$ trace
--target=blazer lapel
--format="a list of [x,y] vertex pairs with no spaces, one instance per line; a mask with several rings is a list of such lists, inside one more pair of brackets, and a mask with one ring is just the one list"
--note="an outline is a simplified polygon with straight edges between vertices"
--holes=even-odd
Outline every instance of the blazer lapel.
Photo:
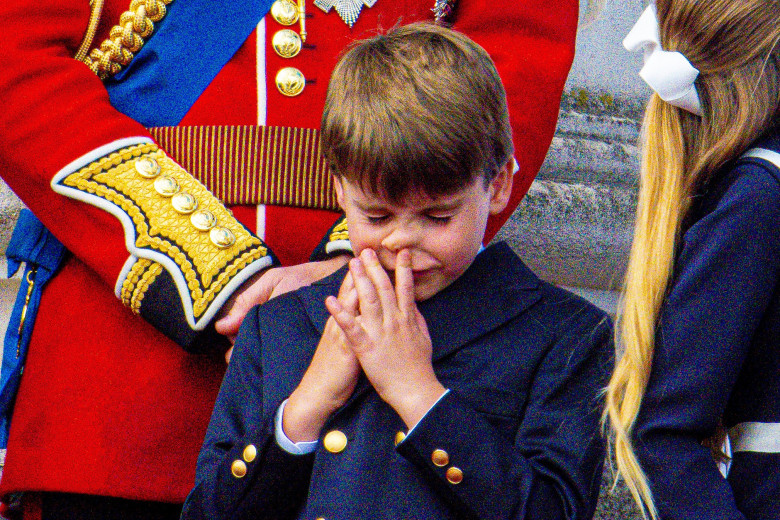
[[497,243],[481,252],[467,271],[451,285],[432,298],[419,304],[419,308],[426,320],[432,340],[434,362],[458,350],[467,344],[519,315],[540,299],[539,280],[520,260],[505,243]]

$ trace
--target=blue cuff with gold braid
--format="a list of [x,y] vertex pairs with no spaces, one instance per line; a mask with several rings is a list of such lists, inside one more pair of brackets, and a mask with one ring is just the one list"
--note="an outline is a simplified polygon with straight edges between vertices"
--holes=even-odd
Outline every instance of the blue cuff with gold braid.
[[199,182],[147,138],[121,140],[96,150],[61,170],[52,180],[52,189],[61,194],[100,207],[118,218],[123,225],[126,245],[130,255],[117,280],[115,291],[123,303],[185,348],[191,347],[202,331],[207,331],[216,314],[232,293],[254,274],[276,263],[276,259],[262,241],[235,219],[230,211]]

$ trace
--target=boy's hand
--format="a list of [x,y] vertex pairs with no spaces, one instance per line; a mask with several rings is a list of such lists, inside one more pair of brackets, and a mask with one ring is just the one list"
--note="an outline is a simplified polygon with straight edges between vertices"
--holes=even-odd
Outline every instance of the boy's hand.
[[[347,401],[353,392],[360,373],[360,366],[353,352],[346,344],[346,339],[343,332],[332,317],[327,322],[324,331],[312,360],[300,383],[290,396],[284,410],[283,427],[286,436],[293,442],[310,441],[317,440],[321,429],[330,415]],[[338,298],[330,297],[338,302],[344,313],[357,314],[357,295],[351,274],[347,274],[339,292]]]
[[432,348],[427,326],[415,303],[414,296],[414,284],[410,253],[406,250],[399,251],[396,259],[395,288],[373,250],[366,249],[356,258],[350,261],[350,273],[353,277],[359,304],[359,315],[334,298],[327,298],[326,305],[347,338],[349,346],[357,357],[367,377],[383,400],[392,406],[409,428],[414,427],[446,390],[435,376],[431,362]]

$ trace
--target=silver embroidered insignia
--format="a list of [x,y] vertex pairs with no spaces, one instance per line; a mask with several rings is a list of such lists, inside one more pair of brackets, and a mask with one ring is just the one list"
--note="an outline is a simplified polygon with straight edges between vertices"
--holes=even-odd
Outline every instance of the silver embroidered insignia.
[[375,4],[377,0],[315,0],[314,5],[318,7],[327,14],[334,6],[341,19],[351,28],[357,19],[364,5],[370,8]]

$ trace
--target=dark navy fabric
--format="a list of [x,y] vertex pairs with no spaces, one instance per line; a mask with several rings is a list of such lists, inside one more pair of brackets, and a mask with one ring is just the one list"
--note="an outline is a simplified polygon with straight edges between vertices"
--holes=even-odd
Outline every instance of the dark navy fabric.
[[[450,391],[396,448],[395,433],[406,429],[402,421],[362,377],[349,401],[328,420],[321,434],[336,429],[345,433],[349,442],[343,452],[333,455],[319,446],[314,454],[299,456],[287,454],[275,443],[273,418],[279,405],[296,388],[314,353],[328,315],[324,302],[326,295],[336,294],[345,274],[344,269],[317,284],[271,301],[249,313],[243,324],[198,461],[196,485],[184,505],[183,520],[323,518],[333,519],[396,518],[419,519],[480,518],[493,520],[506,518],[591,519],[598,495],[605,445],[599,426],[602,405],[599,396],[612,367],[611,324],[605,315],[587,302],[537,279],[503,243],[486,248],[462,277],[434,297],[418,304],[432,334],[434,371]],[[259,450],[243,478],[234,478],[230,468],[250,443]],[[460,467],[465,475],[461,484],[451,485],[444,476],[449,466]],[[433,449],[444,449],[449,455],[448,467],[437,467],[430,461]]]
[[[26,207],[21,211],[5,254],[8,262],[8,277],[12,276],[25,264],[22,281],[5,334],[0,379],[0,448],[6,448],[14,402],[23,371],[25,359],[43,288],[60,266],[66,252],[64,247]],[[22,327],[22,318],[24,314],[24,322]]]
[[[735,453],[728,480],[721,476],[709,451],[700,442],[712,434],[721,418],[726,428],[745,421],[780,423],[780,293],[777,280],[780,273],[780,171],[761,159],[742,159],[720,172],[699,193],[686,220],[671,285],[660,315],[653,366],[644,401],[635,427],[635,448],[647,475],[662,519],[708,520],[721,519],[780,519],[780,454]],[[780,139],[776,135],[757,146],[780,152]]]
[[105,83],[113,106],[123,113],[146,126],[175,126],[180,122],[200,95],[253,31],[259,21],[269,10],[273,0],[251,0],[236,2],[227,2],[207,0],[177,0],[167,6],[168,13],[155,27],[155,33],[136,54],[129,65]]

